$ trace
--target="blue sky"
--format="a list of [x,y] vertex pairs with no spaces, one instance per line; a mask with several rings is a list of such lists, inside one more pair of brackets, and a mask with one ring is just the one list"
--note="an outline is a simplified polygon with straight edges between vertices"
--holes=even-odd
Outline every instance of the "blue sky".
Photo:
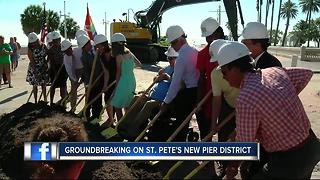
[[[153,0],[71,0],[66,0],[66,13],[70,12],[70,16],[76,20],[81,29],[83,28],[86,14],[86,4],[88,1],[91,16],[94,22],[95,27],[98,33],[105,34],[105,27],[103,23],[105,11],[107,14],[107,20],[111,22],[114,19],[124,19],[123,12],[127,12],[130,7],[134,12],[145,9],[152,4]],[[171,25],[178,24],[183,28],[188,36],[189,42],[197,44],[205,43],[205,40],[201,37],[200,26],[201,23],[205,18],[210,17],[217,18],[217,13],[212,11],[216,11],[219,5],[221,5],[223,12],[224,10],[223,2],[216,2],[212,2],[195,4],[177,7],[164,12],[161,27],[161,34],[165,34],[166,29]],[[59,13],[59,11],[63,12],[64,0],[0,0],[1,13],[0,18],[1,25],[0,34],[5,36],[5,41],[8,42],[10,36],[16,36],[22,45],[27,45],[27,38],[23,33],[20,21],[20,15],[27,6],[34,4],[41,5],[46,1],[46,9],[50,9]],[[249,22],[257,20],[256,4],[256,0],[240,0],[242,8],[245,24]],[[303,14],[299,7],[299,15],[296,19],[291,21],[289,30],[291,30],[294,24],[300,20],[305,18],[307,14]],[[221,18],[223,30],[227,33],[228,29],[224,26],[227,21],[226,13],[222,12]],[[275,0],[274,28],[276,26],[276,22],[279,5],[279,0]],[[285,20],[282,20],[280,24],[280,28],[283,32],[285,28]],[[264,23],[265,6],[263,6],[262,21]],[[130,10],[130,21],[133,21],[133,14]],[[313,14],[313,17],[319,17],[320,13]],[[243,28],[239,25],[239,32],[240,34]],[[294,2],[298,5],[298,0],[291,0]],[[270,27],[270,18],[268,21],[268,27]],[[269,12],[269,19],[271,15]],[[284,3],[287,0],[283,0]]]

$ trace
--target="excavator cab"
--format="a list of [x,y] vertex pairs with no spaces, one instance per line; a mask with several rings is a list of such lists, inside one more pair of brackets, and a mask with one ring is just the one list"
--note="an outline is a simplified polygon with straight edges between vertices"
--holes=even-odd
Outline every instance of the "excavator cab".
[[[162,14],[167,10],[178,6],[209,2],[218,1],[221,0],[155,0],[147,9],[136,12],[134,18],[136,23],[126,21],[120,22],[115,22],[111,23],[110,28],[110,34],[119,33],[119,32],[125,35],[127,42],[128,48],[139,58],[142,63],[155,63],[159,61],[165,61],[166,59],[164,53],[168,47],[158,44],[160,37],[160,25],[162,18]],[[243,23],[240,4],[239,0],[223,0],[226,11],[231,32],[234,40],[237,41],[238,37],[237,30],[238,25],[237,6],[238,5],[240,16]]]

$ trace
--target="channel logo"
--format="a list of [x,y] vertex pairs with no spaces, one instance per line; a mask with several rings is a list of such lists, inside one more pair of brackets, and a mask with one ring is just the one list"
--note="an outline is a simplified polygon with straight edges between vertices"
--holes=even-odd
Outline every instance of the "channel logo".
[[42,142],[39,142],[35,143],[25,143],[24,146],[24,158],[25,160],[38,161],[45,161],[56,160],[57,155],[57,145],[56,143]]

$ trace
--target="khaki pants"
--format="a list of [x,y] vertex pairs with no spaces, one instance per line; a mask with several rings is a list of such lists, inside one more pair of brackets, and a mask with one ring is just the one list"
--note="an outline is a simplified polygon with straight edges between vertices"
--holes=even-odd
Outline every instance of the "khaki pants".
[[71,79],[71,85],[70,96],[69,94],[70,98],[71,108],[72,108],[76,105],[77,99],[77,89],[79,85],[76,81],[72,81]]

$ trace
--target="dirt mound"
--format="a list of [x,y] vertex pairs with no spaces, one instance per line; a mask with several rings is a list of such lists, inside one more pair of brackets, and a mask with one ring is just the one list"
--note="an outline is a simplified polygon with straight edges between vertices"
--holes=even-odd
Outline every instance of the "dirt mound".
[[[24,167],[23,154],[23,143],[27,141],[27,137],[29,136],[31,127],[36,123],[47,117],[50,117],[57,114],[61,114],[66,117],[81,121],[82,120],[73,114],[67,112],[62,108],[58,106],[48,106],[44,101],[37,104],[29,103],[23,105],[14,111],[8,114],[6,114],[0,117],[0,179],[7,179],[7,177],[15,179],[23,179],[27,177],[27,173]],[[80,175],[80,179],[115,179],[119,178],[123,179],[160,179],[161,177],[160,173],[153,168],[150,168],[147,163],[141,162],[109,161],[87,161],[83,170]],[[93,125],[89,123],[84,123],[88,136],[89,140],[97,142],[102,141],[107,141],[104,137],[100,135],[100,129],[97,125]]]

